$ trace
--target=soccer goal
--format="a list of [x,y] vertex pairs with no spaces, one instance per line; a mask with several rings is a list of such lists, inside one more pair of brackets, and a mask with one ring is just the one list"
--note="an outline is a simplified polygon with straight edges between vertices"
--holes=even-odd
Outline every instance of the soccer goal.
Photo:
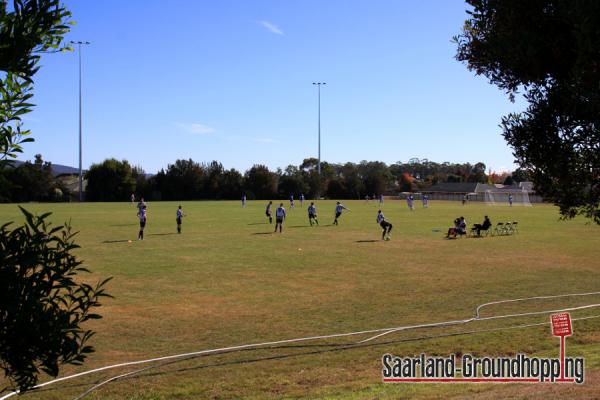
[[490,190],[485,190],[485,203],[488,205],[500,205],[511,206],[511,195],[512,197],[512,206],[530,206],[532,205],[530,201],[528,192],[524,190],[523,191],[507,192],[493,192]]

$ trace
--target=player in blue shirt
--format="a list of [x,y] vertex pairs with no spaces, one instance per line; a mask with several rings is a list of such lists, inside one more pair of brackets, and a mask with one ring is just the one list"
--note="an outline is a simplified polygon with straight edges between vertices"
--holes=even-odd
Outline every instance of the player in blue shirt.
[[308,216],[310,225],[313,226],[313,219],[316,223],[316,225],[319,225],[317,217],[316,205],[315,207],[314,202],[311,202],[310,206],[308,208]]
[[140,224],[140,228],[138,236],[138,240],[143,240],[145,226],[147,219],[146,206],[144,203],[144,205],[140,207],[138,212],[137,215],[139,218]]
[[390,236],[392,228],[392,224],[386,221],[384,215],[380,209],[378,212],[377,218],[377,222],[381,227],[383,229],[382,236],[382,240],[390,240]]
[[351,211],[343,205],[338,201],[336,204],[335,213],[335,218],[333,224],[335,225],[339,225],[338,223],[338,219],[341,215],[342,214],[342,210],[347,209],[345,210]]
[[181,232],[182,219],[184,215],[181,205],[179,205],[179,206],[176,213],[177,231],[179,235]]
[[280,205],[276,210],[275,215],[276,213],[276,222],[275,231],[273,232],[277,232],[277,228],[279,225],[279,230],[281,234],[282,232],[282,224],[286,217],[286,212],[284,208],[283,207],[283,203],[280,203]]

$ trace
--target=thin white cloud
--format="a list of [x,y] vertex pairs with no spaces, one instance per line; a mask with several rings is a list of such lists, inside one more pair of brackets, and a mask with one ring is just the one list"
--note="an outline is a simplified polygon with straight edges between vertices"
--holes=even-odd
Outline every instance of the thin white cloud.
[[278,143],[280,142],[276,140],[271,138],[253,138],[252,140],[255,142],[266,144],[271,144]]
[[270,32],[274,34],[280,35],[284,35],[284,33],[279,27],[274,24],[270,22],[265,20],[260,20],[262,21],[258,21],[258,23]]
[[215,133],[216,131],[215,129],[206,125],[198,123],[183,123],[179,122],[174,124],[185,131],[192,134],[202,135]]

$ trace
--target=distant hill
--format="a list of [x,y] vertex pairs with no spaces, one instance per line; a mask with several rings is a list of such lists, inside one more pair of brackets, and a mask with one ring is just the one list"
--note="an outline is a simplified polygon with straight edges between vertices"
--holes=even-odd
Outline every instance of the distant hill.
[[[52,175],[56,177],[56,176],[63,175],[78,175],[79,173],[79,169],[74,167],[57,164],[52,163]],[[21,165],[25,163],[22,161],[17,160],[13,160],[13,164],[16,168],[17,167]],[[84,172],[85,174],[85,169]]]
[[[52,175],[56,177],[62,175],[78,175],[79,173],[78,168],[57,164],[52,164]],[[23,161],[17,160],[13,160],[13,166],[17,167],[25,163]],[[144,174],[147,180],[156,174],[150,173]],[[84,168],[83,173],[88,172]]]

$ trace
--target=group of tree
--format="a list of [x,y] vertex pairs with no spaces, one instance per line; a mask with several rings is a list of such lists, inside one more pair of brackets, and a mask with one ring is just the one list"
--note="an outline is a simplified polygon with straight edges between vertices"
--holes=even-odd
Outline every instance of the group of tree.
[[569,218],[582,214],[600,224],[600,32],[600,2],[593,0],[467,0],[470,5],[469,16],[460,35],[455,37],[458,60],[465,63],[471,71],[484,76],[514,99],[515,95],[522,94],[529,105],[524,112],[506,115],[501,122],[504,137],[513,150],[519,165],[530,172],[537,192],[558,205],[563,216]]
[[43,160],[41,155],[37,154],[33,163],[28,161],[16,166],[7,166],[7,168],[0,169],[0,202],[33,202],[68,201],[70,194],[68,187],[61,180],[56,178],[52,173],[52,167],[51,163]]
[[[235,169],[225,169],[220,162],[200,163],[193,160],[179,160],[152,176],[147,175],[141,167],[133,167],[125,160],[108,159],[101,163],[92,165],[86,174],[87,184],[86,199],[90,201],[125,201],[130,199],[131,194],[151,200],[239,199],[244,194],[250,199],[286,198],[293,194],[303,194],[308,198],[323,197],[345,199],[358,199],[377,194],[424,190],[438,182],[473,182],[490,183],[515,182],[509,175],[486,174],[486,166],[482,163],[438,163],[423,159],[412,159],[405,163],[399,162],[389,165],[378,161],[340,164],[321,162],[321,175],[317,172],[318,161],[314,158],[307,158],[298,166],[292,165],[273,171],[263,165],[255,165],[243,174]],[[520,182],[528,177],[522,171],[516,171],[515,176]]]
[[[41,372],[57,377],[61,364],[80,365],[94,349],[88,342],[94,333],[82,325],[88,320],[102,318],[95,311],[101,304],[100,300],[107,295],[103,288],[107,280],[91,286],[81,278],[81,272],[87,271],[73,253],[78,247],[74,242],[74,234],[68,224],[53,226],[48,222],[49,212],[37,216],[21,208],[25,222],[21,224],[3,223],[0,227],[0,369],[8,382],[0,391],[13,390],[22,392],[35,386]],[[15,0],[11,2],[0,0],[0,194],[19,201],[44,200],[56,194],[57,188],[50,172],[51,165],[43,162],[41,155],[32,163],[26,163],[15,168],[13,161],[22,150],[22,145],[33,140],[29,131],[23,128],[22,116],[32,110],[33,77],[39,68],[38,63],[42,53],[62,51],[63,36],[69,31],[70,14],[58,0]]]

